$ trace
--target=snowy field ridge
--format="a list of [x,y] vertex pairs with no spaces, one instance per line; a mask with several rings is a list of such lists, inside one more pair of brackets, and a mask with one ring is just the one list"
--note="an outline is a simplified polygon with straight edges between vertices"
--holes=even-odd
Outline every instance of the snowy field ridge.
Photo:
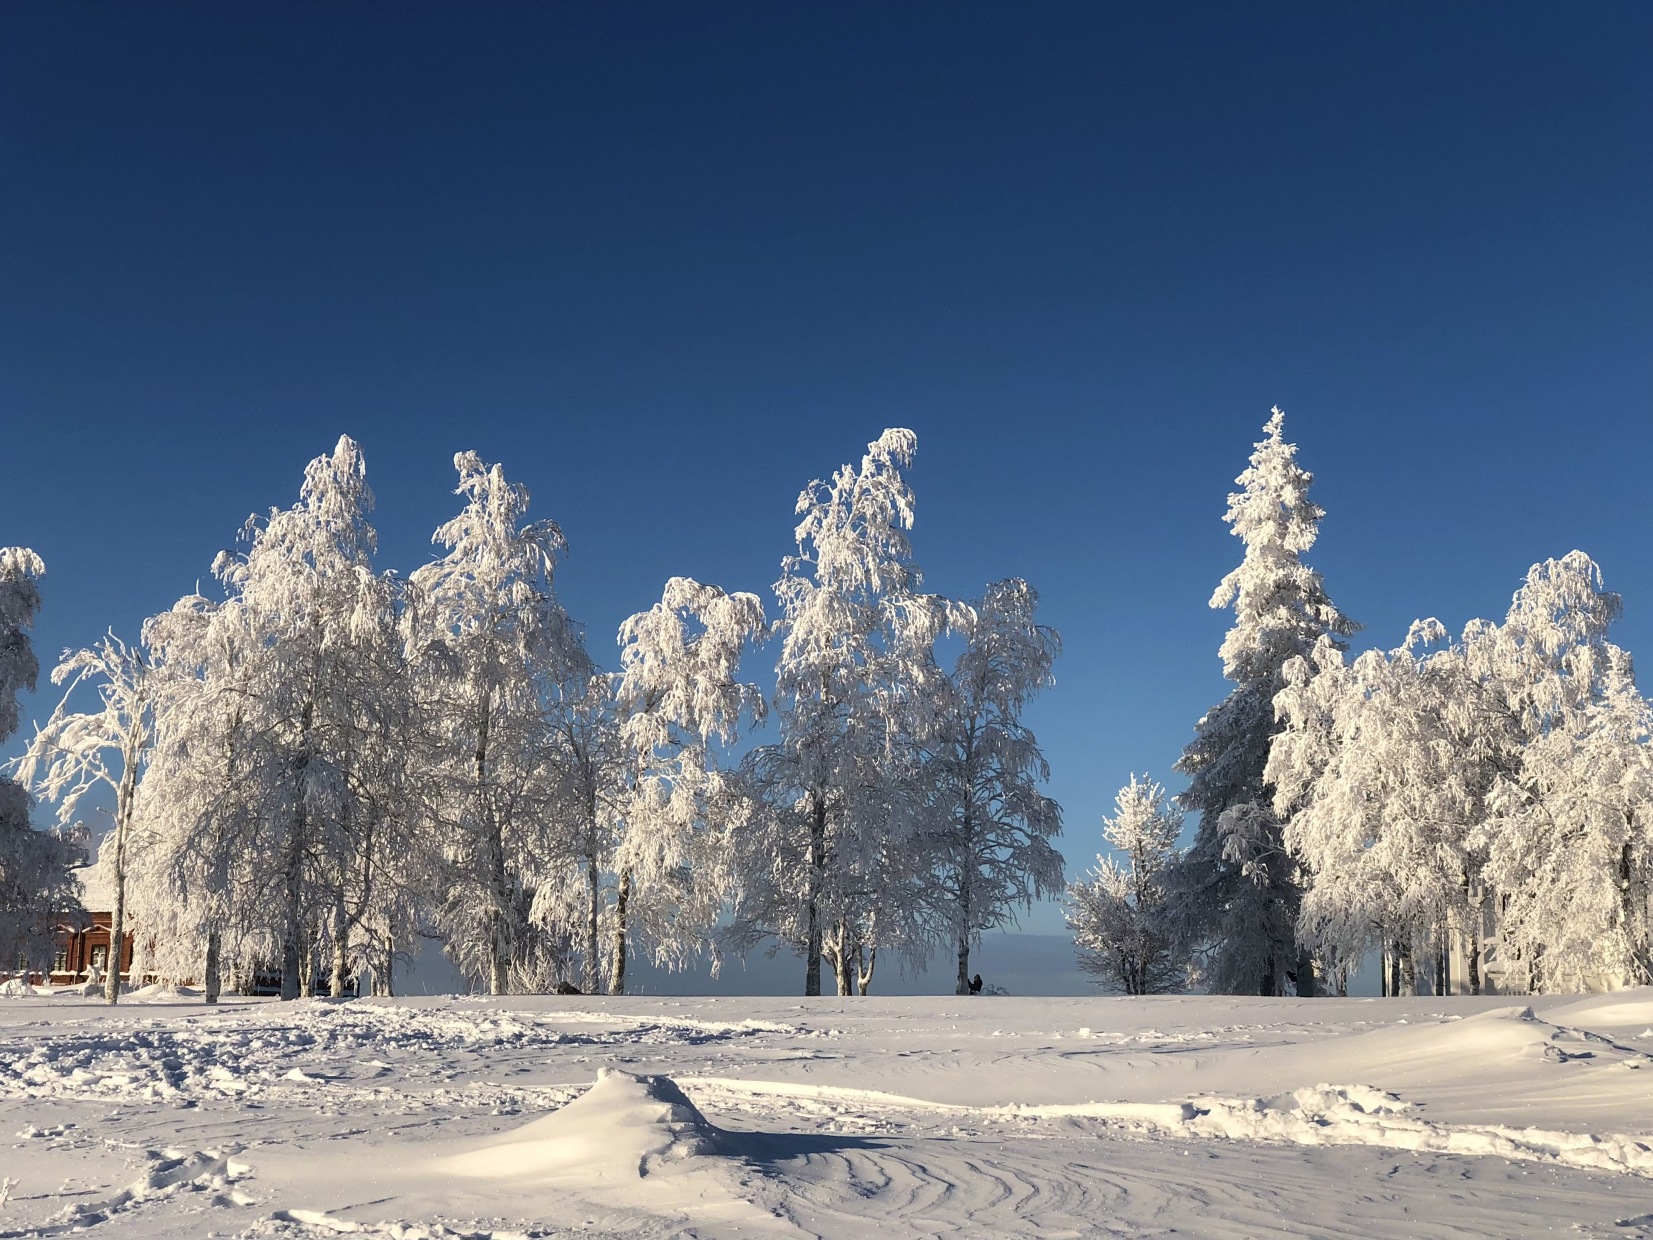
[[237,1001],[210,1008],[178,991],[115,1009],[83,996],[17,994],[0,1009],[0,1237],[363,1236],[375,1240],[581,1236],[815,1237],[894,1236],[1529,1236],[1653,1238],[1653,990],[1577,999],[1304,1000],[1185,996],[1138,999],[693,999],[516,997],[294,1002]]

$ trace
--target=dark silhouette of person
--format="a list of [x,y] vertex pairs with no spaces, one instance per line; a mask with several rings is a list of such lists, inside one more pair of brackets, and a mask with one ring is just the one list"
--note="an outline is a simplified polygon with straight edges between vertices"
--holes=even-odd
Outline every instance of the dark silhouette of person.
[[977,995],[981,993],[983,986],[983,979],[978,972],[968,983],[970,994]]

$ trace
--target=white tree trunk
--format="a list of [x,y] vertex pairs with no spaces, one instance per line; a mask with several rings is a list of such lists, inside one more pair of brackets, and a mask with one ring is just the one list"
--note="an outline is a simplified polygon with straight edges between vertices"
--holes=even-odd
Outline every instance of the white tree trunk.
[[215,925],[208,930],[203,973],[204,1002],[208,1004],[216,1004],[219,1000],[221,989],[221,977],[220,962],[221,938],[219,928]]
[[620,874],[615,907],[615,927],[613,936],[609,994],[624,995],[627,958],[628,908],[632,885],[632,873],[627,867]]
[[333,920],[333,955],[329,989],[330,997],[344,998],[348,974],[348,948],[349,926],[348,917],[341,892],[336,902]]

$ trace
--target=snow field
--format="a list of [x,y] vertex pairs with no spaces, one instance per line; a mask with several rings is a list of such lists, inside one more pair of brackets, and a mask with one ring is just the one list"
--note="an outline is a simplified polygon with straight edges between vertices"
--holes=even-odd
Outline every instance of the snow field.
[[106,1006],[83,997],[17,997],[0,1006],[0,1184],[0,1236],[359,1236],[413,1240],[521,1236],[1248,1236],[1653,1236],[1653,992],[1575,1000],[1250,1000],[1229,998],[776,1000],[539,998]]

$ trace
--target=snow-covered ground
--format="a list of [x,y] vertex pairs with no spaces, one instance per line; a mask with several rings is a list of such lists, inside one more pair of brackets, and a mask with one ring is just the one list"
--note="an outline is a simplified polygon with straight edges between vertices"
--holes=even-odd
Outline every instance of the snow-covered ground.
[[590,1236],[911,1237],[945,1235],[1292,1237],[1653,1237],[1653,990],[1579,999],[1270,1000],[1235,998],[549,998],[227,1002],[215,1010],[173,993],[107,1006],[78,996],[0,998],[0,1237],[85,1233],[110,1240],[139,1236]]

